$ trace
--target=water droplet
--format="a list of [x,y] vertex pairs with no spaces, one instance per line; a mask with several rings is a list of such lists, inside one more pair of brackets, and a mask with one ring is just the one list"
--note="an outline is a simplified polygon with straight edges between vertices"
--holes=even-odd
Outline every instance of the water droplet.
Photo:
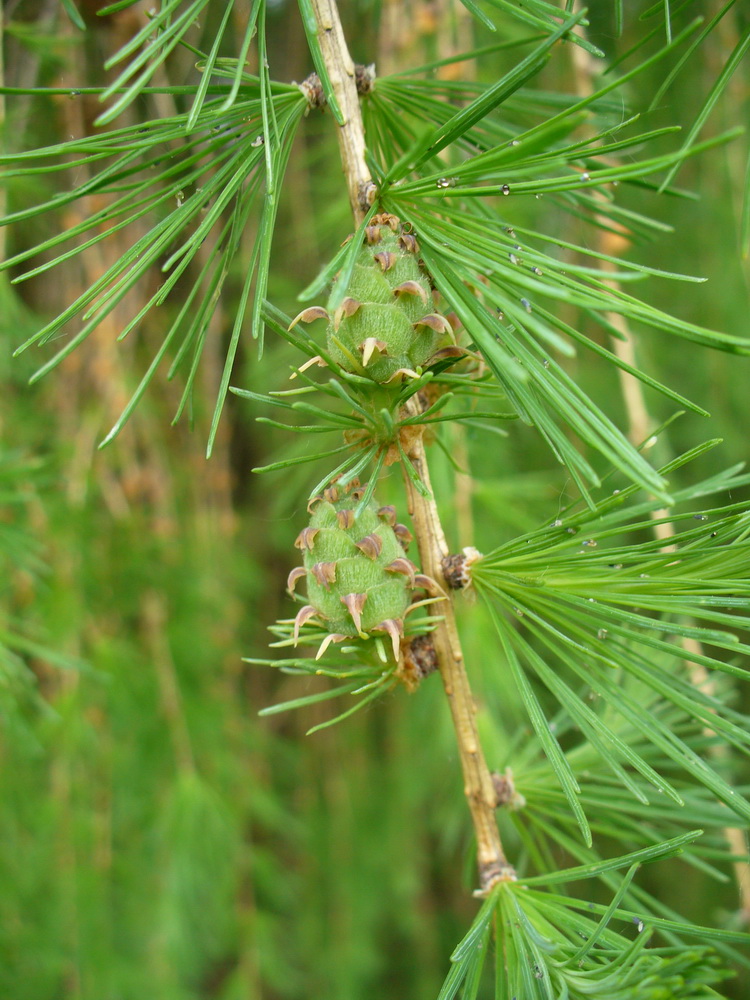
[[518,146],[520,145],[520,141],[516,139],[515,139],[511,141],[510,145],[514,147]]
[[592,597],[591,596],[588,600],[589,603],[596,603],[596,600]]
[[518,263],[518,259],[515,254],[511,253],[508,255],[510,262],[515,265],[519,264]]
[[560,519],[556,519],[553,523],[554,528],[555,527],[561,527],[563,523],[564,522]]
[[536,200],[541,200],[542,196],[542,194],[538,193],[534,195]]
[[582,546],[590,548],[594,548],[597,547],[597,541],[593,539],[588,539],[581,542]]
[[542,364],[545,369],[549,369],[551,363],[549,359],[543,359]]
[[614,564],[608,564],[610,569],[611,568],[617,570],[622,569],[623,564],[617,563]]
[[263,134],[259,134],[251,143],[251,147],[257,148],[263,145],[265,140]]
[[524,616],[524,612],[519,608],[514,606],[513,610],[515,614],[519,617],[523,617]]
[[643,573],[639,575],[641,579],[647,579],[649,578],[649,574]]
[[604,641],[608,636],[608,631],[606,628],[602,628],[597,631],[597,638]]
[[710,537],[713,538],[717,537],[718,533],[717,531],[713,531],[712,533],[711,531]]
[[703,521],[709,520],[708,519],[707,515],[701,514],[697,514],[693,515],[694,520]]
[[568,527],[565,531],[569,534],[574,535],[578,533],[579,529],[575,527]]
[[443,189],[451,187],[451,182],[449,178],[444,177],[437,180],[436,185],[439,189]]
[[540,277],[543,273],[539,267],[535,266],[533,267],[532,268],[532,272]]
[[500,309],[498,307],[497,311],[497,315],[499,320],[504,320],[504,312]]
[[516,238],[516,236],[515,232],[512,227],[507,226],[509,227],[504,227],[504,231],[512,238]]
[[505,197],[506,196],[510,194],[510,188],[508,184],[503,184],[501,188],[502,193]]
[[529,300],[525,298],[521,298],[520,301],[521,304],[527,312],[531,314],[532,308],[531,304]]
[[590,176],[588,172],[583,172],[581,175],[581,180],[585,182],[587,182],[590,180]]
[[612,495],[615,496],[620,494],[618,493],[622,492],[618,489],[615,489]]
[[79,96],[80,96],[81,92],[82,91],[76,90],[71,90],[69,93],[69,98],[73,99]]
[[638,933],[641,933],[644,929],[644,921],[637,917],[633,917],[633,922],[637,929]]
[[181,207],[184,202],[185,198],[184,192],[181,190],[176,193],[175,199],[177,207]]

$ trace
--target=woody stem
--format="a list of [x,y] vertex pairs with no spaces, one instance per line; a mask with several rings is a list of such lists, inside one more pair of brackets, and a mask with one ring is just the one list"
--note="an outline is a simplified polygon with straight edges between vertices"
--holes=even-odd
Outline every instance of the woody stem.
[[[476,708],[465,665],[458,632],[452,596],[448,596],[439,606],[443,618],[432,634],[442,681],[449,705],[457,740],[464,781],[464,790],[472,818],[477,844],[477,861],[481,891],[487,891],[495,882],[515,878],[515,872],[505,858],[496,820],[497,795],[480,742],[476,722]],[[443,572],[443,560],[449,553],[437,506],[432,494],[429,471],[423,440],[420,436],[409,449],[408,456],[422,483],[431,493],[427,497],[420,493],[408,475],[404,475],[410,514],[413,522],[423,573],[447,586]],[[411,397],[404,411],[413,416],[420,411],[416,397]]]
[[[432,634],[439,668],[450,709],[458,746],[466,795],[476,837],[480,892],[486,892],[498,881],[515,878],[514,871],[505,858],[495,816],[497,794],[480,744],[476,721],[476,709],[464,663],[452,598],[441,603],[442,620]],[[338,130],[341,158],[355,220],[359,222],[366,212],[368,191],[371,197],[375,191],[365,160],[365,138],[352,61],[346,45],[335,0],[312,0],[320,45],[334,93],[345,120]],[[423,572],[437,581],[444,580],[442,562],[448,550],[437,507],[432,496],[429,470],[421,435],[410,447],[408,456],[430,496],[422,496],[408,476],[404,477]],[[410,416],[421,412],[415,396],[404,407]]]
[[348,50],[335,0],[311,0],[317,25],[317,34],[322,54],[334,94],[344,121],[337,130],[340,153],[353,214],[357,225],[363,220],[376,192],[365,159],[364,128],[356,85],[354,64]]

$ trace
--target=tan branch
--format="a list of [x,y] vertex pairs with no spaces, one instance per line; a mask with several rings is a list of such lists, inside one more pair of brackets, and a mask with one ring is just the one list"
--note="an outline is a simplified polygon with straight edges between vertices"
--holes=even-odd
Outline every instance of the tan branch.
[[[464,780],[464,788],[473,822],[477,844],[480,893],[485,893],[497,881],[515,878],[515,871],[505,860],[496,820],[497,794],[480,744],[476,722],[476,709],[465,668],[452,602],[449,598],[441,607],[444,621],[432,633],[443,684],[447,695],[457,739]],[[353,213],[358,222],[363,217],[369,201],[374,200],[375,189],[366,167],[364,131],[356,88],[353,64],[347,48],[334,0],[313,0],[322,52],[335,94],[346,122],[339,129],[339,145]],[[443,579],[441,562],[449,552],[434,499],[421,496],[407,475],[404,476],[423,572],[437,581]],[[420,436],[410,447],[409,456],[424,485],[430,490],[430,477],[422,440]],[[417,398],[412,398],[406,408],[411,415],[419,412]]]
[[365,161],[365,136],[355,78],[355,67],[348,50],[335,0],[312,0],[318,28],[318,38],[334,94],[345,122],[337,130],[341,158],[344,169],[352,211],[357,224],[361,221],[375,198],[376,190]]
[[[477,844],[477,860],[481,895],[499,881],[515,879],[515,872],[505,858],[496,820],[497,793],[481,747],[476,721],[476,709],[467,674],[457,628],[452,598],[448,597],[440,606],[443,619],[432,634],[442,680],[449,704],[457,739],[466,795],[473,822]],[[414,525],[423,573],[437,581],[444,580],[442,562],[449,552],[435,500],[421,495],[408,475],[404,474],[410,513]],[[423,439],[419,436],[407,454],[423,484],[432,492]],[[419,412],[417,400],[413,396],[404,410],[411,416]]]

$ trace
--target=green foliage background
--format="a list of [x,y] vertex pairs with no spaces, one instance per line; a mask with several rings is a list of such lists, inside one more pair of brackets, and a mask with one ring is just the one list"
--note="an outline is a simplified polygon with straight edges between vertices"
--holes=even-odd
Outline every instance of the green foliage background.
[[[262,707],[316,689],[316,684],[243,665],[242,657],[265,655],[268,624],[289,613],[283,587],[311,481],[308,467],[261,479],[250,472],[291,447],[284,433],[252,421],[259,411],[230,396],[210,462],[203,457],[243,268],[229,276],[196,387],[192,423],[169,427],[180,390],[156,383],[113,445],[97,451],[149,361],[164,324],[160,314],[150,314],[135,337],[116,346],[117,315],[53,375],[28,388],[35,366],[28,353],[11,362],[9,352],[77,294],[105,262],[74,260],[13,292],[3,277],[0,289],[2,607],[0,825],[0,995],[9,1000],[238,1000],[242,998],[430,998],[438,994],[451,949],[473,917],[471,845],[452,730],[435,677],[414,696],[396,692],[349,723],[303,738],[328,709],[256,718]],[[693,322],[747,336],[750,269],[740,247],[748,140],[744,137],[682,165],[678,184],[700,193],[700,200],[665,198],[637,188],[622,197],[674,227],[631,251],[638,262],[708,277],[707,285],[649,283],[649,301]],[[436,448],[434,475],[449,523],[459,525],[451,544],[489,548],[551,516],[567,501],[572,486],[531,431],[512,425],[508,437],[485,439],[472,431],[448,443],[477,477],[473,492]],[[309,116],[296,142],[279,207],[268,298],[293,315],[297,291],[314,278],[350,230],[330,118]],[[682,416],[659,441],[659,462],[711,436],[724,440],[689,471],[707,476],[747,457],[747,361],[648,333],[639,340],[639,356],[650,373],[711,410],[711,419]],[[77,91],[104,83],[100,64],[134,28],[127,13],[97,20],[95,3],[80,5],[90,31],[79,34],[57,3],[7,4],[5,85],[46,85]],[[410,66],[449,53],[459,36],[482,46],[492,38],[457,8],[407,3],[343,5],[356,60]],[[94,97],[6,98],[5,143],[12,150],[90,132],[99,109]],[[723,61],[747,26],[737,8],[704,43],[649,116],[648,128],[692,122]],[[732,923],[737,892],[673,861],[653,866],[646,876],[684,913],[702,923]],[[467,659],[478,676],[484,723],[497,711],[522,733],[528,725],[519,705],[498,701],[497,672],[505,669],[481,606],[466,606]],[[284,2],[268,6],[268,60],[275,80],[302,80],[311,69],[296,7]],[[287,345],[268,338],[263,358],[241,343],[236,383],[262,393],[281,386],[295,360]],[[627,423],[615,378],[584,351],[568,367],[591,396]],[[701,137],[748,120],[750,72],[746,61],[722,95]],[[618,40],[610,4],[593,4],[591,38],[608,51],[626,52],[643,28],[630,13]],[[194,55],[177,49],[160,83],[195,83]],[[539,81],[551,93],[574,86],[572,63],[557,57]],[[15,252],[53,232],[45,217],[13,236]],[[7,197],[20,204],[47,178],[15,178]],[[478,61],[479,76],[490,80],[511,64],[501,52]],[[655,425],[671,416],[674,404],[646,392]],[[175,109],[155,96],[125,113],[169,114]],[[572,218],[545,222],[575,243],[583,238]],[[386,13],[396,8],[404,31],[384,45]],[[632,84],[652,94],[664,79],[659,67]],[[192,40],[210,37],[219,10],[213,5]],[[741,999],[750,987],[745,971],[725,992]],[[65,209],[60,224],[72,226],[87,207]],[[507,748],[489,744],[490,758],[501,759]]]

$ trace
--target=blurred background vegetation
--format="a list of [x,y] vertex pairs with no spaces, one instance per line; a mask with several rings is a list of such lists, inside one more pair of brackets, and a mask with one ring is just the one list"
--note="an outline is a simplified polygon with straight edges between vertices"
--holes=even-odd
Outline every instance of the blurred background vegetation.
[[[215,317],[195,397],[192,425],[170,426],[181,389],[160,381],[113,444],[96,450],[135,387],[175,306],[151,312],[136,334],[119,345],[117,312],[53,374],[30,388],[26,383],[40,355],[9,356],[20,342],[94,280],[120,250],[115,239],[15,289],[0,278],[0,713],[0,995],[7,1000],[225,1000],[292,997],[428,999],[437,995],[451,949],[474,913],[470,833],[449,717],[436,679],[413,697],[401,691],[338,727],[304,738],[331,707],[257,719],[260,708],[310,690],[309,683],[243,664],[242,657],[265,655],[268,624],[291,613],[284,589],[315,468],[257,477],[250,472],[291,447],[314,447],[254,421],[262,410],[230,396],[212,459],[204,459],[206,438],[243,269],[233,275]],[[707,277],[706,285],[649,282],[647,297],[656,305],[709,327],[748,335],[750,265],[739,245],[748,144],[745,137],[682,166],[678,184],[701,198],[668,198],[635,186],[622,194],[623,204],[654,213],[666,229],[627,251],[641,262]],[[456,436],[446,443],[471,480],[434,448],[435,478],[456,545],[490,546],[553,515],[572,489],[533,431],[513,425],[508,437]],[[311,115],[299,132],[281,202],[269,298],[293,315],[296,293],[314,277],[351,229],[330,115]],[[93,0],[79,4],[89,30],[78,32],[56,0],[4,2],[5,86],[81,89],[108,81],[101,64],[142,25],[148,3],[101,19]],[[659,441],[657,462],[713,436],[724,442],[685,473],[695,479],[748,457],[747,362],[646,333],[636,347],[644,369],[712,411],[710,419],[682,416]],[[494,40],[451,0],[361,0],[341,5],[355,59],[388,74]],[[5,98],[3,137],[7,149],[28,148],[91,132],[99,104],[85,95]],[[648,116],[647,127],[691,122],[745,25],[749,11],[737,3],[699,50],[691,64]],[[312,68],[295,4],[281,0],[268,5],[269,61],[273,79],[299,82]],[[730,923],[739,905],[732,885],[720,891],[692,868],[679,874],[680,908],[700,923]],[[269,340],[261,362],[252,343],[242,345],[233,384],[263,392],[282,387],[295,360],[287,345]],[[611,56],[626,52],[644,29],[637,17],[649,4],[628,2],[623,35],[616,37],[609,3],[593,3],[590,37]],[[586,390],[626,427],[629,417],[616,379],[587,352],[569,365]],[[750,70],[746,63],[735,75],[702,133],[706,137],[750,118]],[[466,653],[481,701],[483,673],[502,669],[480,610],[467,606]],[[49,219],[33,220],[3,237],[14,253],[96,207],[94,196]],[[577,89],[581,70],[562,48],[535,85],[552,92]],[[150,94],[126,111],[119,124],[175,113],[177,97]],[[440,72],[493,79],[515,58],[502,52]],[[195,54],[179,48],[155,84],[195,83]],[[597,238],[541,201],[533,209],[573,242]],[[38,198],[39,177],[14,179],[3,195],[13,208]],[[481,703],[514,730],[527,725],[520,709],[493,699]],[[667,400],[646,395],[652,429],[673,413]],[[665,76],[661,66],[637,80],[645,105]],[[191,40],[199,48],[222,11],[215,3]],[[674,861],[647,873],[674,894]],[[128,318],[156,287],[157,274],[129,300]],[[750,983],[741,977],[725,989],[730,996],[747,997]],[[690,12],[713,16],[720,4],[689,4]],[[399,501],[397,476],[383,488]],[[488,745],[491,765],[504,748]]]

